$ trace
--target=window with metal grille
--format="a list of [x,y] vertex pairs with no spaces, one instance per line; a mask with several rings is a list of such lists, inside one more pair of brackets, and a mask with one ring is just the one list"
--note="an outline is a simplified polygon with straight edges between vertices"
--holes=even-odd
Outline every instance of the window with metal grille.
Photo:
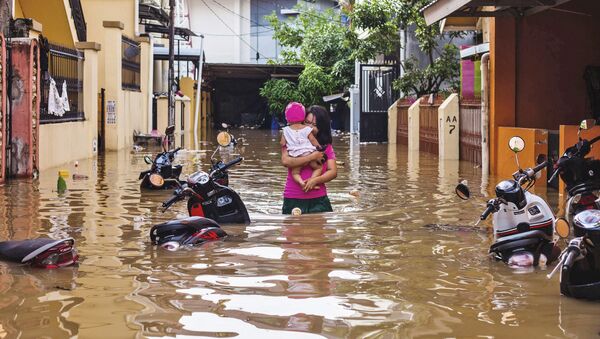
[[139,43],[122,35],[122,90],[139,91],[140,89],[140,61],[141,51]]
[[[48,67],[47,73],[42,74],[41,83],[40,123],[43,124],[85,120],[83,108],[83,67],[84,57],[82,52],[52,43],[49,43],[46,51],[41,48],[40,53],[47,53],[41,57],[47,57]],[[69,111],[50,111],[48,103],[49,103],[50,85],[53,79],[56,86],[57,94],[64,98],[63,88],[63,84],[66,84],[66,99],[68,102]]]

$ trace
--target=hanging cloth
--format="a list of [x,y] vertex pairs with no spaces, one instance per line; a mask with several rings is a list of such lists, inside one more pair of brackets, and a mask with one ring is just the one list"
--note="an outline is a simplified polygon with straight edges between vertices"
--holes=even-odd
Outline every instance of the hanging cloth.
[[55,83],[54,79],[50,77],[49,91],[48,98],[48,113],[54,115],[61,117],[63,116],[65,112],[62,101],[63,101],[59,93]]
[[70,106],[68,97],[67,86],[66,81],[63,81],[62,92],[61,99],[63,107],[63,110],[66,112],[70,111]]

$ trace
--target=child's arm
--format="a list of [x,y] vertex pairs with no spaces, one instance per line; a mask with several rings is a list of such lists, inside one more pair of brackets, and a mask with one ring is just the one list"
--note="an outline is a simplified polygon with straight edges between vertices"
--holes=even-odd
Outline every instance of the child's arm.
[[285,138],[283,134],[284,133],[282,133],[280,141],[280,145],[283,147],[286,146],[287,143]]
[[309,135],[308,133],[308,138],[312,145],[316,147],[319,151],[321,148],[321,146],[315,137],[311,132]]

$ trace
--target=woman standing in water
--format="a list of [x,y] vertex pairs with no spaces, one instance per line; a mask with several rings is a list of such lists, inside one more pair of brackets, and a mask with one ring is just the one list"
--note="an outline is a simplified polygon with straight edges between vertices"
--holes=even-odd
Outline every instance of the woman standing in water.
[[[304,124],[312,126],[316,129],[316,138],[320,145],[324,148],[324,152],[315,152],[309,155],[301,157],[290,157],[285,146],[282,147],[282,165],[288,168],[288,174],[283,194],[284,198],[282,210],[282,214],[290,214],[294,208],[299,208],[302,213],[309,213],[330,212],[333,210],[324,184],[336,178],[337,174],[336,160],[335,153],[332,146],[332,139],[329,114],[323,106],[310,106],[307,112]],[[322,175],[311,178],[313,171],[309,164],[312,161],[317,161],[324,157],[326,161],[323,166]],[[293,179],[291,168],[302,167],[300,175],[305,182],[303,187]]]

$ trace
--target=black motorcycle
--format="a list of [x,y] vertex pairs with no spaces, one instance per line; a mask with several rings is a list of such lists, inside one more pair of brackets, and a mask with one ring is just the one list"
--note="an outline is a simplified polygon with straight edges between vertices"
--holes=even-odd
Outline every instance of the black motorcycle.
[[579,130],[579,141],[574,145],[568,148],[555,165],[555,171],[550,181],[557,175],[565,182],[569,197],[566,206],[565,213],[566,219],[560,219],[556,225],[557,233],[565,239],[570,233],[569,224],[571,225],[575,236],[561,255],[559,263],[553,271],[548,275],[549,279],[559,269],[561,273],[560,280],[560,290],[563,295],[577,298],[594,299],[600,299],[600,235],[600,201],[598,191],[600,187],[600,161],[585,157],[590,153],[593,144],[598,141],[600,137],[596,137],[591,140],[581,139],[580,134],[581,130],[588,129],[595,125],[595,120],[589,119],[581,122]]
[[240,157],[226,163],[221,160],[215,160],[215,155],[221,147],[230,147],[234,139],[232,135],[226,136],[221,132],[217,138],[219,145],[211,157],[211,166],[210,173],[199,171],[189,176],[186,183],[180,185],[175,191],[173,196],[162,204],[164,212],[175,203],[188,198],[188,212],[190,217],[179,220],[173,220],[153,227],[150,234],[151,242],[169,250],[175,250],[182,246],[189,246],[198,245],[208,241],[222,239],[228,234],[220,228],[220,224],[230,223],[247,224],[251,222],[244,203],[236,192],[228,186],[228,169],[234,165],[239,163],[244,159]]
[[172,166],[176,154],[181,148],[179,147],[169,152],[166,147],[168,136],[172,134],[174,130],[174,126],[169,126],[165,132],[165,139],[163,142],[163,152],[159,153],[153,160],[148,156],[144,156],[144,161],[152,166],[149,170],[141,172],[138,179],[141,180],[140,189],[158,190],[159,189],[172,189],[179,186],[181,182],[179,178],[182,171],[182,165]]
[[18,263],[27,264],[36,267],[51,269],[73,265],[78,262],[79,256],[74,244],[74,240],[70,238],[58,240],[47,238],[37,238],[37,239],[6,241],[0,242],[0,260],[4,260]]
[[188,198],[187,206],[189,215],[193,216],[209,218],[220,224],[229,223],[247,224],[251,222],[245,205],[238,194],[228,186],[221,184],[225,181],[228,181],[228,175],[227,170],[232,166],[241,162],[243,158],[239,157],[227,163],[218,162],[214,165],[210,173],[200,171],[196,172],[189,176],[186,183],[174,191],[174,195],[162,204],[164,211],[171,207],[174,203]]

